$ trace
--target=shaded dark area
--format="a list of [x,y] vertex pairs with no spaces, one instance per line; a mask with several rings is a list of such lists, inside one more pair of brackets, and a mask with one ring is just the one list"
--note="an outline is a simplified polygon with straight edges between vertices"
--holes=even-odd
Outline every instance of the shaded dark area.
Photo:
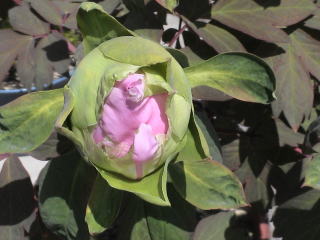
[[[126,240],[135,235],[140,231],[147,239],[158,231],[166,230],[161,233],[165,234],[168,230],[170,234],[164,236],[172,236],[176,234],[179,236],[183,235],[188,236],[193,232],[197,222],[197,214],[195,208],[180,197],[171,184],[169,184],[168,187],[169,194],[172,205],[171,207],[163,207],[154,205],[146,202],[129,193],[126,196],[120,215],[113,228],[105,232],[102,236],[107,237],[102,239],[109,239]],[[164,229],[160,228],[164,226]]]
[[[65,236],[69,236],[76,239],[87,239],[89,235],[88,229],[84,219],[86,206],[96,171],[83,160],[77,152],[73,151],[53,160],[41,173],[39,181],[39,205],[40,213],[44,221],[49,224],[51,229],[55,229],[54,233],[61,237]],[[69,220],[61,221],[66,218]],[[68,213],[72,211],[72,215]]]
[[65,154],[70,151],[74,150],[74,146],[73,142],[64,136],[55,132],[53,132],[47,140],[41,145],[30,153],[30,155],[40,160],[50,160]]
[[257,3],[265,8],[270,7],[275,7],[280,5],[281,1],[279,0],[253,0]]
[[0,13],[0,17],[3,19],[6,19],[8,15],[8,10],[14,6],[15,5],[13,1],[11,0],[2,0],[1,3]]
[[318,118],[310,124],[307,130],[304,141],[304,145],[306,153],[312,153],[317,152],[315,151],[319,149],[314,150],[313,147],[319,148],[319,145],[318,147],[316,146],[320,141],[320,118]]
[[320,212],[320,195],[319,191],[303,189],[297,197],[290,200],[286,202],[277,209],[274,216],[273,220],[275,225],[274,237],[283,237],[283,240],[302,240],[307,239],[314,240],[319,239],[320,235],[318,227],[320,223],[319,210]]
[[182,15],[186,17],[190,20],[193,21],[199,18],[210,18],[210,6],[209,1],[205,0],[180,0],[179,3],[178,7],[176,9],[177,12]]
[[15,225],[26,219],[28,217],[35,211],[36,206],[36,202],[34,198],[34,193],[32,184],[30,178],[24,178],[26,179],[16,180],[11,182],[4,186],[0,188],[0,202],[1,206],[3,206],[0,212],[0,226],[7,225]]
[[66,41],[62,40],[57,40],[44,48],[45,52],[46,50],[48,60],[51,61],[55,62],[63,60],[68,58],[69,57],[68,52],[68,47]]
[[217,52],[204,41],[200,39],[199,38],[194,32],[188,31],[184,31],[182,35],[183,35],[184,41],[186,46],[187,46],[195,53],[201,58],[206,60],[213,56],[217,54]]

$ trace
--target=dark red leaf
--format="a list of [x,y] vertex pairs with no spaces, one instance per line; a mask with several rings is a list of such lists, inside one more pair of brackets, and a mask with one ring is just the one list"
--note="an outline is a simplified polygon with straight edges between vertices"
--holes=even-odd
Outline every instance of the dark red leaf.
[[32,13],[30,9],[25,3],[21,5],[13,8],[9,10],[9,19],[10,23],[14,29],[20,32],[34,36],[47,34],[49,31],[49,24],[46,23],[41,20]]

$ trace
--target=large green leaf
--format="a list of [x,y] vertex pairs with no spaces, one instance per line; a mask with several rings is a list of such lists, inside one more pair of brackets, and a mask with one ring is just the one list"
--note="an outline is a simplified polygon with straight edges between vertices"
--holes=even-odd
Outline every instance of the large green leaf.
[[50,136],[57,118],[62,109],[64,100],[63,93],[63,89],[58,89],[56,90],[46,91],[27,94],[8,104],[0,108],[0,153],[22,153],[31,151],[41,144]]
[[236,208],[245,204],[244,194],[240,183],[232,172],[221,164],[210,159],[203,159],[205,156],[199,144],[199,139],[195,130],[193,132],[193,136],[189,130],[187,142],[185,146],[178,156],[175,163],[169,166],[169,173],[175,187],[182,197],[195,206],[201,209],[219,209]]
[[36,204],[33,187],[29,176],[18,158],[14,156],[10,156],[5,162],[0,173],[0,203],[2,207],[0,214],[0,233],[1,239],[10,240],[27,240],[30,238],[25,234],[30,232],[32,224],[36,217]]
[[39,189],[39,208],[41,217],[45,225],[53,232],[64,239],[70,240],[77,239],[88,239],[88,229],[84,219],[86,206],[91,187],[94,180],[95,172],[94,168],[88,165],[85,161],[81,159],[80,155],[74,151],[52,160],[45,168],[42,172],[39,179],[40,184]]
[[244,101],[264,103],[268,103],[274,99],[275,81],[273,73],[267,64],[262,60],[255,56],[244,53],[224,53],[216,56],[200,64],[186,68],[185,71],[192,87],[201,86],[201,85],[215,88],[233,97]]
[[80,5],[77,17],[78,25],[83,36],[83,43],[85,55],[86,54],[99,45],[103,42],[119,36],[130,36],[135,34],[123,26],[118,21],[103,10],[102,6],[92,2],[85,2]]
[[86,216],[85,219],[88,225],[90,234],[94,234],[99,233],[107,229],[111,226],[118,215],[122,201],[123,196],[123,192],[109,186],[109,184],[98,174],[94,183],[90,196],[86,212]]
[[212,215],[201,220],[197,226],[194,233],[192,240],[248,240],[250,239],[247,231],[238,224],[236,214],[231,211],[229,212],[222,212]]
[[216,20],[228,26],[236,29],[252,36],[258,39],[264,40],[270,42],[287,42],[288,38],[287,34],[280,29],[276,28],[273,24],[270,17],[266,15],[263,7],[259,5],[253,0],[241,0],[233,1],[225,0],[221,0],[214,4],[211,11],[211,17]]
[[289,200],[283,204],[278,207],[275,214],[273,218],[274,224],[275,226],[274,237],[280,237],[284,240],[318,240],[320,237],[319,227],[320,221],[319,217],[320,209],[320,192],[317,190],[312,190],[303,193]]

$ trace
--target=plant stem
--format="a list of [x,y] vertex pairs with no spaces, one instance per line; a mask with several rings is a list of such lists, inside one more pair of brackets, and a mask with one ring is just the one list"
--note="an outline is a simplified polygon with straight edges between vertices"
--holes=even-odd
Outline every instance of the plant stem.
[[184,31],[187,27],[186,23],[181,29],[180,27],[180,29],[174,36],[171,40],[168,45],[170,47],[176,42],[179,37]]

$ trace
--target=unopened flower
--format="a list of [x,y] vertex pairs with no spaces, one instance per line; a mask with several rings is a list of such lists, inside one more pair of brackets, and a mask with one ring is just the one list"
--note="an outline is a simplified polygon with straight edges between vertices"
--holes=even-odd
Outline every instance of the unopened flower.
[[131,179],[140,179],[165,165],[165,163],[172,160],[183,146],[188,126],[192,104],[190,87],[183,70],[173,57],[161,46],[151,41],[137,37],[120,37],[105,42],[93,50],[81,61],[67,87],[73,96],[74,104],[70,117],[71,129],[77,144],[84,157],[96,167],[98,171],[116,173]]

